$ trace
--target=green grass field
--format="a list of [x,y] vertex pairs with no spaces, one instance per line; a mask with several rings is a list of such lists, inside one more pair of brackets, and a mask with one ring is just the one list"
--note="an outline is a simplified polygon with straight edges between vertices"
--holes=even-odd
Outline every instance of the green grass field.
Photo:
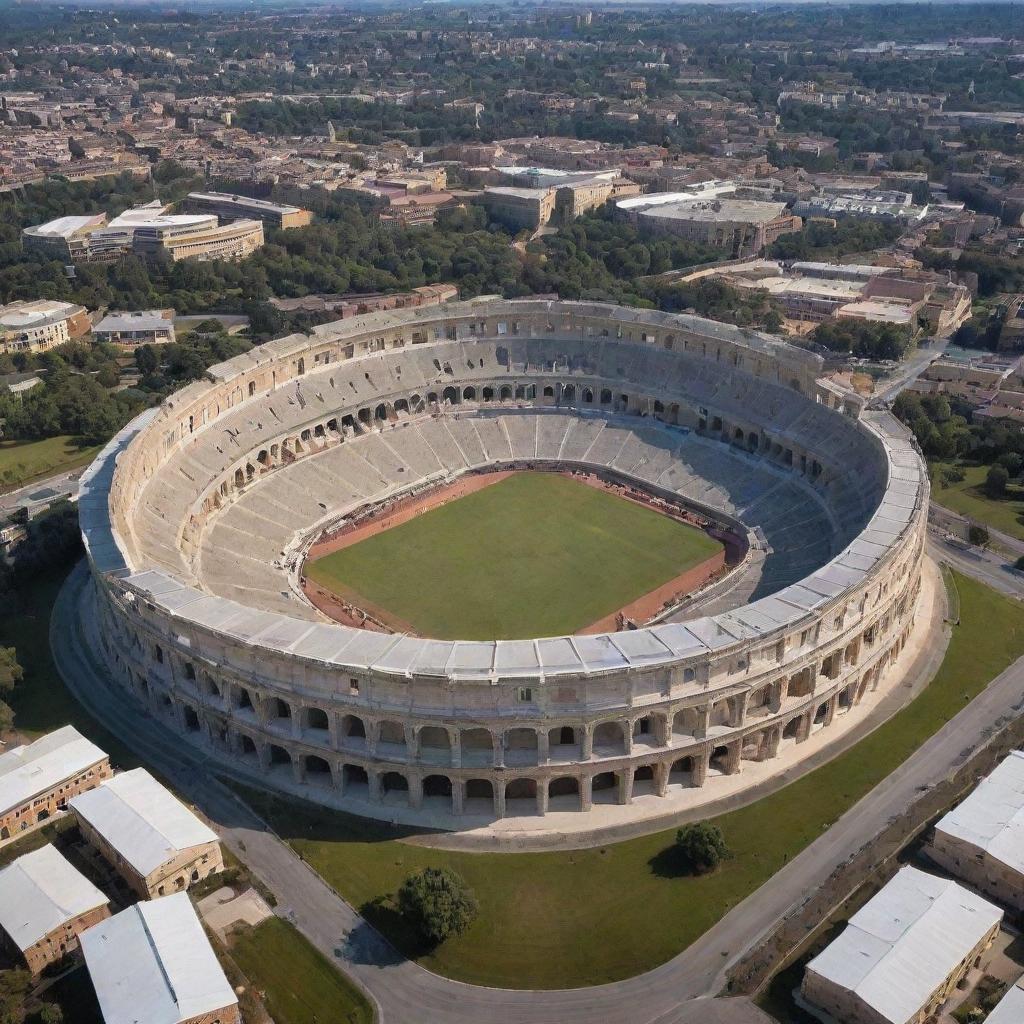
[[27,442],[17,441],[0,441],[0,489],[10,490],[34,479],[86,465],[99,450],[99,446],[81,447],[70,436],[59,436],[38,441]]
[[1000,499],[994,499],[985,494],[984,485],[989,466],[959,465],[965,474],[965,480],[942,487],[938,480],[938,473],[946,464],[935,464],[931,467],[933,487],[931,497],[936,503],[957,513],[1024,541],[1024,488],[1012,484],[1008,486],[1006,496]]
[[[912,703],[852,749],[765,799],[717,818],[734,855],[715,874],[680,878],[673,868],[671,831],[592,850],[528,854],[483,854],[439,851],[396,841],[394,828],[249,791],[242,793],[323,877],[401,948],[432,970],[467,982],[513,988],[561,988],[598,984],[632,976],[662,963],[687,947],[729,910],[768,879],[894,769],[1007,666],[1024,654],[1024,606],[957,574],[962,614],[943,663],[931,684]],[[463,935],[428,953],[418,949],[391,902],[400,883],[412,872],[429,865],[452,867],[465,876],[479,900],[480,916]]]
[[293,926],[278,918],[272,918],[239,935],[232,945],[232,956],[240,968],[260,989],[268,1010],[277,1024],[370,1024],[375,1019],[372,1007],[362,992],[351,983]]
[[322,586],[392,615],[421,634],[444,639],[508,639],[573,633],[613,612],[714,555],[722,545],[705,533],[612,494],[557,474],[519,473],[354,545],[306,564],[306,575]]

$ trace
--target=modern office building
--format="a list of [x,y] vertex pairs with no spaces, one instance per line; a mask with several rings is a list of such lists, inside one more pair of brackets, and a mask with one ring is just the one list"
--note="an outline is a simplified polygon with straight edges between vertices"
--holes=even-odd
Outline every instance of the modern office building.
[[312,212],[299,207],[250,197],[218,192],[193,192],[188,195],[183,205],[183,209],[199,213],[211,213],[226,221],[241,220],[259,220],[266,226],[280,229],[296,228],[306,226],[312,222]]
[[0,352],[7,354],[44,352],[57,347],[88,331],[89,327],[88,313],[84,307],[76,304],[47,299],[27,301],[16,301],[0,307]]
[[93,341],[109,343],[132,349],[143,344],[159,344],[175,342],[174,311],[169,309],[110,313],[92,327]]

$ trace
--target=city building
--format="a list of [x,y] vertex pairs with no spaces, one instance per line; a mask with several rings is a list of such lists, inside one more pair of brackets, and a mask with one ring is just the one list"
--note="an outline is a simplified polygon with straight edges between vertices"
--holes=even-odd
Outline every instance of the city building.
[[35,977],[51,964],[58,963],[78,948],[78,937],[85,930],[110,916],[108,898],[85,877],[51,844],[21,856],[0,872],[0,937]]
[[194,192],[187,195],[182,209],[199,213],[211,213],[225,221],[240,220],[261,220],[265,226],[281,229],[297,228],[309,225],[312,220],[312,212],[296,206],[243,196],[217,192]]
[[967,972],[978,965],[1000,929],[1003,911],[956,883],[906,866],[851,918],[841,935],[807,965],[801,989],[803,998],[844,1024],[920,1024],[937,1013]]
[[994,899],[1019,911],[1024,911],[1024,751],[1013,751],[973,791],[969,796],[937,823],[929,848],[929,855],[947,871]]
[[45,258],[73,262],[87,259],[91,233],[106,224],[106,213],[59,217],[43,224],[27,227],[22,232],[23,247],[26,252],[37,253]]
[[180,893],[149,902],[138,903],[85,931],[79,940],[105,1024],[241,1024],[237,998],[220,965],[187,894]]
[[143,344],[159,344],[175,342],[174,311],[170,309],[160,309],[144,311],[110,313],[92,327],[93,341],[116,344],[126,348],[133,348]]
[[46,299],[25,301],[16,301],[0,307],[0,352],[7,354],[44,352],[57,347],[87,332],[90,327],[88,313],[84,307],[76,304]]
[[913,204],[911,193],[885,192],[874,191],[833,195],[824,193],[799,199],[793,204],[793,213],[803,218],[821,218],[834,219],[849,218],[894,222],[909,226],[924,220],[929,215],[929,205],[921,206]]
[[481,200],[491,220],[501,224],[514,231],[526,229],[533,230],[546,224],[550,221],[555,209],[555,190],[547,187],[509,187],[500,186],[486,188],[481,196]]
[[[720,250],[735,258],[757,254],[782,235],[800,230],[802,223],[800,217],[788,213],[785,203],[723,197],[719,198],[650,204],[636,210],[637,227],[656,233],[682,237],[697,244]],[[641,201],[647,197],[641,196],[625,203]]]
[[212,830],[144,769],[140,768],[114,776],[97,788],[72,800],[70,804],[85,839],[104,856],[141,898],[150,899],[187,889],[190,885],[222,870],[223,859],[218,840]]
[[6,840],[65,809],[70,798],[94,788],[112,775],[107,754],[80,734],[73,726],[65,726],[29,744],[14,748],[0,755],[0,841]]

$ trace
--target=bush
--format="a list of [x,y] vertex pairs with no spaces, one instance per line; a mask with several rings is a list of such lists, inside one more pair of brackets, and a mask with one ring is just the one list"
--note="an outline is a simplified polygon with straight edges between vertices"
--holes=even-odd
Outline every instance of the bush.
[[460,875],[448,869],[428,868],[406,879],[398,891],[398,905],[403,916],[423,939],[433,945],[439,944],[452,935],[461,933],[477,915],[478,907],[474,895]]
[[1007,486],[1009,479],[1009,474],[1006,469],[1001,465],[993,465],[988,471],[985,483],[985,489],[987,494],[991,497],[996,498],[1000,498],[1005,495]]
[[984,547],[988,545],[990,538],[988,529],[981,525],[975,524],[971,524],[968,529],[968,540],[972,545]]
[[710,871],[717,867],[722,860],[729,856],[729,850],[721,831],[717,826],[704,822],[685,825],[676,832],[676,848],[692,872],[700,874]]

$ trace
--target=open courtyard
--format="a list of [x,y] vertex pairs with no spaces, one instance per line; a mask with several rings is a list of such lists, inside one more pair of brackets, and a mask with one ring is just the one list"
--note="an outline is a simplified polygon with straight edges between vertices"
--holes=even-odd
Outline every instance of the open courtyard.
[[514,474],[368,538],[306,563],[306,575],[318,584],[387,621],[439,639],[514,639],[575,633],[591,625],[721,553],[722,544],[698,529],[612,493],[560,474],[527,472]]

